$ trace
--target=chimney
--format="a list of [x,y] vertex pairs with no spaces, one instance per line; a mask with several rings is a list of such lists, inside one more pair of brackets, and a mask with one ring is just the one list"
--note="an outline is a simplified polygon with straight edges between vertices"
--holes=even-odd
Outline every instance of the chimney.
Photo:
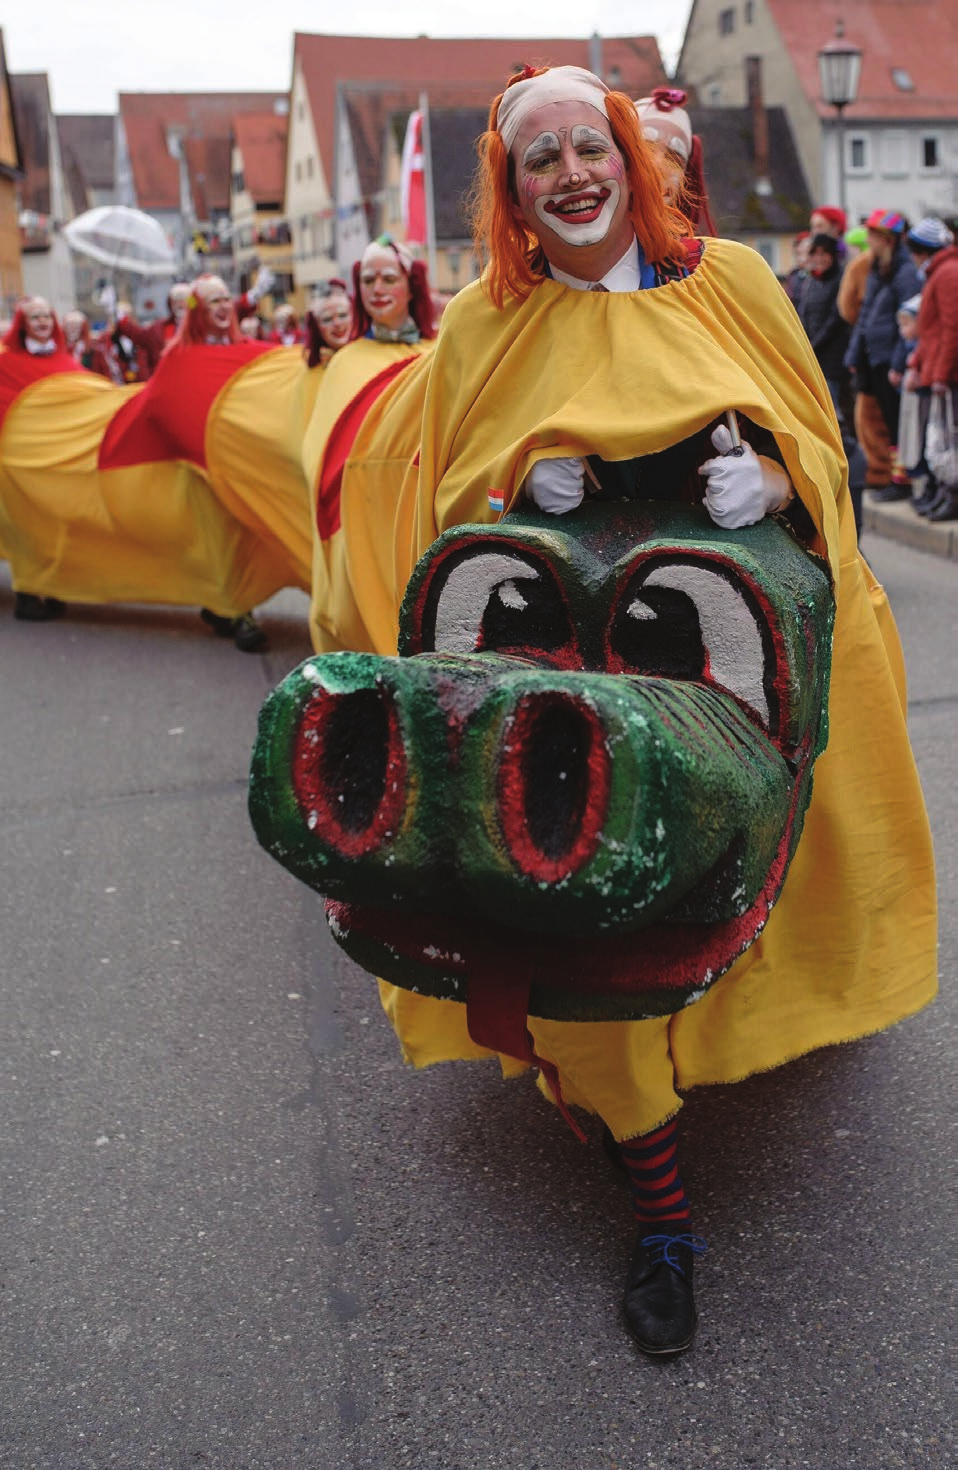
[[745,60],[748,105],[751,118],[753,145],[754,187],[757,194],[766,196],[771,193],[769,149],[768,117],[764,102],[762,80],[762,57],[749,55]]

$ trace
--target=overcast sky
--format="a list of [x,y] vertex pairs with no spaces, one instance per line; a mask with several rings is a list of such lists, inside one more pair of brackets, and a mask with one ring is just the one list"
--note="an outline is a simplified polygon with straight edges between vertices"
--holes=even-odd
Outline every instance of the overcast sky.
[[517,23],[515,0],[489,0],[466,22],[461,0],[416,0],[400,7],[395,0],[361,0],[333,5],[324,0],[235,0],[230,4],[211,0],[17,0],[0,10],[8,68],[14,72],[48,72],[56,113],[114,113],[117,91],[286,90],[290,81],[293,32],[411,36],[507,36],[579,37],[598,31],[605,35],[655,34],[667,67],[674,65],[692,0],[553,0],[536,10],[548,12],[548,24]]

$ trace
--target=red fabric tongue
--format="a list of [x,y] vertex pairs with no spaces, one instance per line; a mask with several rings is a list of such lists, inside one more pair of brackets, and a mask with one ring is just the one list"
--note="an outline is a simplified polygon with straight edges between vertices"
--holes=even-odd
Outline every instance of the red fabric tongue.
[[558,1071],[555,1065],[537,1054],[527,1023],[531,981],[517,982],[514,976],[499,971],[480,975],[472,974],[467,981],[467,1025],[470,1036],[476,1044],[538,1067],[545,1078],[559,1111],[579,1141],[586,1144],[586,1136],[571,1114],[562,1096]]

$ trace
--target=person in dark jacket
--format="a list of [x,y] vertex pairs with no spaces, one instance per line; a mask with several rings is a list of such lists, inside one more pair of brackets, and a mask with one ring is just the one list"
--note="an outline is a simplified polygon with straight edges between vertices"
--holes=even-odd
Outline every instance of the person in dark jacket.
[[848,379],[844,361],[852,329],[839,313],[837,302],[842,273],[839,261],[838,241],[830,234],[820,233],[812,238],[809,249],[806,276],[795,301],[796,308],[827,382],[837,414],[842,412],[841,395],[843,383]]
[[899,388],[909,348],[900,335],[897,316],[904,303],[921,290],[921,277],[903,242],[907,224],[903,215],[891,211],[874,210],[866,222],[869,248],[873,258],[861,310],[845,356],[845,364],[852,372],[855,391],[873,394],[877,400],[893,446],[893,470],[890,484],[873,492],[876,500],[887,501],[911,498],[911,488],[907,473],[899,463],[896,449],[900,400]]
[[843,364],[852,328],[838,310],[838,296],[843,273],[838,240],[830,233],[822,232],[812,237],[807,258],[807,273],[795,303],[798,314],[823,372],[835,409],[849,466],[849,483],[857,533],[862,530],[862,492],[866,471],[865,458],[855,436],[853,426],[853,402],[848,371]]

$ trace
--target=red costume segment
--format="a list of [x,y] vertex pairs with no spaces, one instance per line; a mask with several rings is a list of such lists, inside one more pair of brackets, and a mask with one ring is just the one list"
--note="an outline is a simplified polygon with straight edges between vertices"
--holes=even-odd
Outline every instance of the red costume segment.
[[101,444],[98,462],[99,469],[112,469],[158,461],[183,460],[206,469],[206,429],[211,406],[228,381],[263,353],[272,350],[268,345],[245,340],[236,344],[191,347],[189,351],[168,351],[144,390],[120,409],[108,427]]
[[24,389],[49,376],[60,373],[82,372],[82,368],[68,351],[61,350],[45,355],[33,355],[22,349],[8,350],[0,353],[0,427],[14,401]]

